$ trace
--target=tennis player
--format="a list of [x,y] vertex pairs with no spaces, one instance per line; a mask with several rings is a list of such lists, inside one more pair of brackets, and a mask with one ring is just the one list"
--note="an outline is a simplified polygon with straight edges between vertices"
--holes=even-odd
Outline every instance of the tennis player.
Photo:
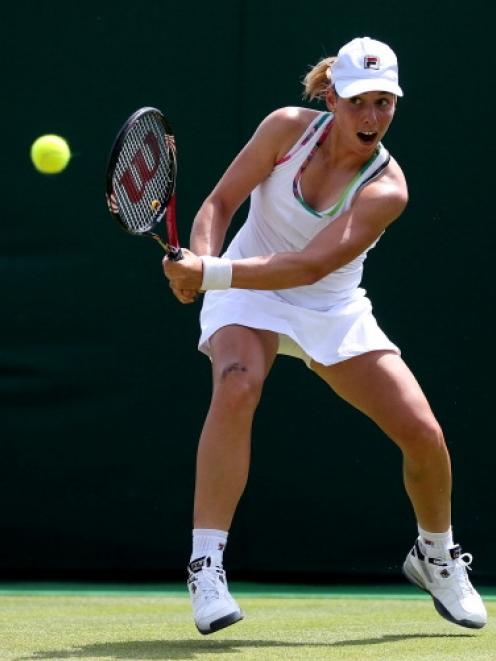
[[[198,291],[204,291],[199,348],[211,358],[213,369],[213,396],[198,447],[193,542],[188,582],[197,628],[204,634],[226,627],[244,616],[228,591],[222,559],[233,515],[246,483],[249,469],[251,425],[265,379],[278,353],[299,357],[340,396],[374,421],[402,451],[404,462],[404,483],[418,522],[418,536],[402,567],[406,578],[432,595],[437,612],[450,621],[469,628],[483,628],[487,618],[482,600],[469,581],[467,570],[473,558],[453,542],[450,507],[451,483],[450,460],[441,429],[417,381],[400,356],[400,350],[377,325],[370,302],[360,285],[365,257],[391,223],[399,217],[407,204],[408,192],[403,171],[382,143],[403,93],[399,85],[396,55],[386,44],[366,37],[352,40],[340,49],[337,57],[322,60],[305,76],[306,98],[323,100],[326,111],[295,107],[279,109],[266,117],[200,208],[192,226],[191,247],[182,262],[163,261],[164,272],[176,297],[184,304],[193,301]],[[233,214],[250,194],[251,202],[248,218],[220,258],[225,235]]]

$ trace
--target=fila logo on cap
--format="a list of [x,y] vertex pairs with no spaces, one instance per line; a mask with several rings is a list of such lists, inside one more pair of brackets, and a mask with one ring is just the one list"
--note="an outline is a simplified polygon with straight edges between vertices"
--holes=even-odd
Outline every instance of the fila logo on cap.
[[380,66],[380,58],[376,56],[370,55],[366,55],[364,58],[364,68],[367,69],[372,69],[379,70]]

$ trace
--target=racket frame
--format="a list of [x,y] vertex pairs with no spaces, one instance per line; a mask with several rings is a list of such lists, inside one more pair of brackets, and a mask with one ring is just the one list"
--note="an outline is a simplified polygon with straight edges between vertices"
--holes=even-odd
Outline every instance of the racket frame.
[[[174,136],[170,124],[160,110],[151,106],[147,106],[138,109],[129,117],[119,131],[113,143],[108,161],[106,175],[106,198],[109,211],[112,216],[126,232],[134,236],[148,236],[157,242],[172,261],[178,261],[184,257],[179,246],[175,214],[176,200],[177,161]],[[150,113],[156,114],[164,130],[164,135],[174,142],[174,146],[168,150],[173,155],[173,161],[171,165],[173,173],[173,183],[171,193],[163,200],[157,200],[159,205],[152,218],[148,230],[132,230],[120,214],[114,191],[114,178],[116,166],[119,160],[123,146],[129,133],[135,124],[140,121],[143,116]],[[164,240],[154,229],[158,227],[163,220],[169,241]]]

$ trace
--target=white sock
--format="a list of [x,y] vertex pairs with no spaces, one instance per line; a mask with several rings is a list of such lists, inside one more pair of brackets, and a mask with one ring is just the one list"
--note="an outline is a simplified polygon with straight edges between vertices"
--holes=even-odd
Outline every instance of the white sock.
[[418,530],[424,550],[429,555],[434,557],[442,553],[442,557],[449,557],[449,549],[454,546],[452,528],[451,526],[446,532],[438,533],[434,533],[423,530],[419,524],[418,526]]
[[193,546],[191,556],[191,560],[206,556],[210,556],[217,563],[222,564],[223,552],[227,542],[228,532],[214,529],[193,529]]

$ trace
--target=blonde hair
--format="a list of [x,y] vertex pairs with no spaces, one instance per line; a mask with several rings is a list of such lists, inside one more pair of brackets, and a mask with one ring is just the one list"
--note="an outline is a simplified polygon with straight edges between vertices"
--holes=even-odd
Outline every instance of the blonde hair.
[[304,87],[303,98],[310,101],[315,100],[324,100],[329,87],[332,85],[332,81],[328,77],[328,70],[334,63],[337,58],[335,57],[326,57],[321,60],[308,71],[304,78],[302,83]]

